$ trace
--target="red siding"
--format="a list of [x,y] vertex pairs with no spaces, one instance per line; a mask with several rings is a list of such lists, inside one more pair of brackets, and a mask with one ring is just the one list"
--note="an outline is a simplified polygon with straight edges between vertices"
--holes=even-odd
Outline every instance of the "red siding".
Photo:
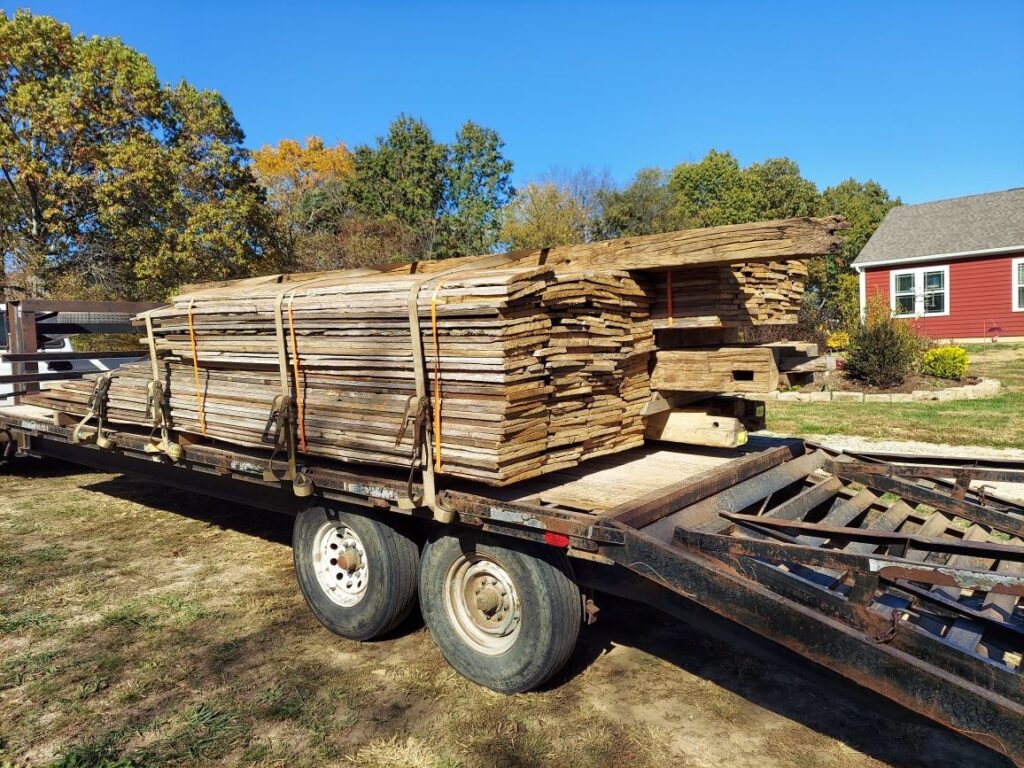
[[890,272],[913,268],[949,265],[949,316],[922,317],[914,321],[923,333],[934,339],[981,338],[997,335],[1003,337],[1024,337],[1024,312],[1013,312],[1012,281],[1012,263],[1014,259],[1024,257],[1024,252],[989,257],[914,263],[865,269],[865,285],[868,299],[879,294],[890,304]]

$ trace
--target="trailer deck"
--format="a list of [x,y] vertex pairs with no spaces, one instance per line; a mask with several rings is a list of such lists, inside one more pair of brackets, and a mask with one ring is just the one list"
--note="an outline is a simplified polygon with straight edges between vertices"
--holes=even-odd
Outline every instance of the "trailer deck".
[[[978,482],[1024,482],[1024,462],[985,462],[953,457],[920,458],[841,453],[798,440],[755,440],[739,452],[654,445],[591,461],[574,469],[501,489],[465,482],[448,482],[438,497],[463,526],[563,548],[573,560],[576,579],[587,587],[633,596],[670,610],[673,600],[690,600],[1024,764],[1024,689],[1020,672],[1024,647],[1024,507],[992,493]],[[306,501],[291,495],[288,484],[264,481],[264,471],[287,468],[267,454],[200,442],[184,443],[184,458],[175,465],[146,453],[147,435],[128,430],[113,433],[114,449],[72,444],[72,428],[59,414],[30,406],[0,409],[0,444],[6,440],[7,452],[54,457],[110,471],[120,471],[277,511],[296,512]],[[308,469],[320,497],[375,513],[430,514],[399,505],[408,490],[405,472],[319,461]]]

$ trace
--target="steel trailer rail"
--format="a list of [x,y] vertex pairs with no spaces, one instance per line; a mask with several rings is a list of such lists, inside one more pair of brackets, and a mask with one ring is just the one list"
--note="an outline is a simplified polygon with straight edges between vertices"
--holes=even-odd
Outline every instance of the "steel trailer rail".
[[[622,594],[673,611],[672,606],[693,602],[1001,753],[1024,766],[1024,622],[1020,605],[1024,591],[1024,507],[972,487],[972,480],[1019,480],[1023,467],[994,463],[841,453],[800,441],[755,442],[748,451],[692,477],[638,495],[623,487],[620,501],[597,515],[542,501],[541,495],[454,481],[440,493],[440,500],[456,517],[447,528],[468,539],[485,534],[568,557],[574,581],[587,588]],[[71,443],[72,428],[60,418],[0,408],[0,453],[53,457],[104,470],[121,472],[274,511],[303,515],[309,504],[332,505],[386,522],[415,516],[434,526],[428,511],[402,508],[407,489],[404,473],[330,462],[310,462],[309,473],[318,490],[314,500],[296,498],[282,483],[264,479],[286,467],[264,453],[199,442],[184,444],[184,458],[175,465],[146,453],[147,436],[127,430],[113,433],[114,450]]]

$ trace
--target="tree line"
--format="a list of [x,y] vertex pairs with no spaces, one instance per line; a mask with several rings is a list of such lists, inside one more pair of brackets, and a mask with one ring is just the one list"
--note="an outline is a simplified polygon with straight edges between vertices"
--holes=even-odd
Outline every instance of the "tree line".
[[625,185],[591,171],[555,172],[515,190],[511,182],[513,165],[496,130],[466,121],[449,143],[438,141],[423,121],[401,114],[374,143],[350,148],[312,137],[300,142],[289,138],[250,153],[229,104],[216,92],[200,90],[186,82],[162,85],[150,60],[116,38],[76,36],[59,21],[20,10],[9,17],[0,10],[0,248],[0,285],[21,284],[36,293],[84,298],[164,299],[182,284],[272,272],[356,267],[383,261],[431,259],[785,217],[839,213],[851,220],[842,254],[812,265],[812,299],[851,313],[857,286],[847,267],[891,207],[900,203],[876,182],[850,179],[820,191],[790,158],[773,158],[743,167],[731,153],[712,150],[699,161],[641,170]]

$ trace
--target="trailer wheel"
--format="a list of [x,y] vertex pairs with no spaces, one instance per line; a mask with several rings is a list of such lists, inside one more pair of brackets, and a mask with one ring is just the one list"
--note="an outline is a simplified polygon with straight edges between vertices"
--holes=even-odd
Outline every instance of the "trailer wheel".
[[360,641],[372,639],[395,627],[407,616],[415,600],[419,554],[416,541],[392,526],[368,517],[321,506],[312,506],[301,511],[296,518],[293,529],[293,554],[296,573],[303,596],[317,619],[329,630],[344,637]]
[[582,605],[580,592],[573,580],[566,556],[553,548],[520,541],[512,548],[500,539],[485,536],[463,537],[442,535],[429,542],[422,552],[420,574],[420,604],[426,625],[447,662],[464,677],[500,693],[517,693],[537,687],[562,667],[574,650],[581,623]]

